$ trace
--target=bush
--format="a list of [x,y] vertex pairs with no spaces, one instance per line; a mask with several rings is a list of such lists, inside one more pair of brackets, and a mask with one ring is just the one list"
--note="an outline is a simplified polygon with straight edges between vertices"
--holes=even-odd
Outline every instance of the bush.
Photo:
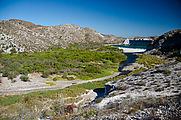
[[[37,72],[42,72],[42,77],[46,78],[51,74],[55,74],[68,73],[71,71],[71,74],[68,75],[73,75],[87,77],[87,79],[93,79],[92,75],[95,78],[100,77],[100,73],[102,73],[101,77],[105,76],[102,71],[105,70],[112,72],[112,68],[115,68],[120,61],[126,60],[126,56],[120,53],[121,52],[118,53],[116,48],[112,47],[108,47],[106,51],[100,52],[102,51],[90,51],[83,49],[68,49],[56,48],[46,52],[27,53],[9,54],[1,54],[0,63],[0,72],[4,72],[3,76],[7,77],[10,71],[15,72],[13,71],[18,71],[18,74],[22,74],[27,75],[28,73]],[[101,64],[101,63],[105,63],[106,64]],[[93,46],[94,48],[94,45],[90,45]],[[78,73],[81,72],[81,74]]]
[[23,74],[20,78],[21,80],[25,82],[29,81],[29,77],[24,75]]
[[66,72],[62,77],[62,78],[67,79],[68,74]]
[[100,73],[101,72],[99,68],[98,70],[98,67],[93,66],[89,67],[89,66],[85,68],[85,72],[92,73]]
[[28,71],[25,69],[21,69],[20,68],[19,73],[24,75],[28,75]]
[[8,71],[5,70],[4,72],[3,70],[2,77],[8,77]]
[[60,96],[55,100],[57,101],[53,102],[51,109],[52,107],[52,109],[56,114],[57,115],[63,115],[64,113],[64,101]]
[[7,77],[9,78],[7,79],[11,79],[11,80],[16,77],[18,73],[16,71],[14,72],[10,72]]
[[85,118],[89,118],[97,114],[97,111],[95,110],[89,110],[87,111],[83,111],[81,115],[82,116]]
[[140,64],[145,64],[143,65],[149,68],[153,67],[155,64],[160,64],[165,63],[167,62],[155,56],[149,55],[139,55],[140,57],[135,61]]
[[50,74],[50,72],[48,71],[44,71],[41,76],[41,77],[45,78],[49,78],[48,77]]

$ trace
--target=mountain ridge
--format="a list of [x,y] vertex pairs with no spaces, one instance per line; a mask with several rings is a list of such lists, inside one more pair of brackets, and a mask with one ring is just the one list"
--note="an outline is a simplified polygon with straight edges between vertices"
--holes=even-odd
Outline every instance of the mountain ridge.
[[122,41],[122,38],[114,36],[115,37],[108,37],[90,28],[86,27],[85,28],[78,26],[70,24],[66,24],[55,26],[49,26],[35,25],[34,23],[26,21],[15,19],[9,19],[11,20],[4,21],[0,21],[0,48],[3,52],[8,53],[10,53],[10,50],[13,48],[20,52],[26,51],[27,52],[33,52],[44,51],[53,46],[57,46],[65,48],[67,48],[69,44],[84,43],[114,43],[118,41],[116,40]]

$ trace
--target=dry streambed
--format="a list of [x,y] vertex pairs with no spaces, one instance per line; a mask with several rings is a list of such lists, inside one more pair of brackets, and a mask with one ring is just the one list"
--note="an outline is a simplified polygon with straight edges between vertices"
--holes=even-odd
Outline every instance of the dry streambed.
[[[30,81],[28,82],[24,82],[20,80],[20,76],[19,76],[13,80],[16,80],[16,82],[12,83],[11,80],[8,80],[7,77],[3,77],[2,80],[2,82],[0,86],[0,95],[7,95],[20,94],[24,94],[32,92],[48,90],[51,90],[62,89],[75,84],[80,84],[90,82],[104,80],[109,79],[113,77],[117,76],[121,73],[120,72],[116,72],[112,75],[101,78],[90,80],[81,80],[63,81],[47,81],[47,79],[41,77],[41,75],[37,74],[29,74]],[[52,82],[56,84],[52,86],[49,86],[45,83],[50,82]]]

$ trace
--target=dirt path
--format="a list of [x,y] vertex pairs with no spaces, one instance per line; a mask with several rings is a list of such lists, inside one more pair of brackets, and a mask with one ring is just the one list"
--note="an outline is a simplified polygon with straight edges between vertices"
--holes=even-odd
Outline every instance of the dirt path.
[[101,78],[90,80],[82,80],[64,81],[51,81],[57,84],[53,86],[48,86],[47,87],[46,82],[52,82],[50,81],[46,81],[46,79],[41,77],[40,75],[29,75],[30,81],[32,82],[23,82],[18,78],[21,76],[19,76],[15,79],[16,81],[15,83],[11,83],[11,81],[6,78],[3,78],[2,80],[2,84],[0,86],[0,95],[10,95],[25,94],[27,93],[40,91],[51,90],[62,89],[72,85],[85,83],[89,82],[98,81],[109,79],[119,75],[121,73],[119,72],[114,72],[114,74],[112,75]]

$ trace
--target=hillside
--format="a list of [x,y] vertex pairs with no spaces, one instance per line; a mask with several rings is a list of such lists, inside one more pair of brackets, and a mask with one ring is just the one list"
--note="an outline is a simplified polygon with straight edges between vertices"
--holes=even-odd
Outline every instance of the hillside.
[[181,46],[180,47],[181,43],[181,29],[176,29],[178,30],[173,30],[166,33],[160,36],[156,39],[155,40],[150,46],[150,49],[155,49],[150,52],[152,52],[156,53],[163,54],[167,55],[171,57],[172,56],[178,56],[180,54]]
[[55,26],[46,26],[36,25],[30,22],[15,19],[11,19],[7,21],[0,21],[0,48],[3,52],[10,53],[10,51],[13,47],[18,51],[22,52],[24,51],[28,52],[43,51],[53,46],[59,46],[65,48],[70,44],[79,43],[112,43],[115,39],[119,38],[115,36],[114,38],[103,35],[90,28],[87,27],[83,28],[82,27],[70,24],[67,24]]

